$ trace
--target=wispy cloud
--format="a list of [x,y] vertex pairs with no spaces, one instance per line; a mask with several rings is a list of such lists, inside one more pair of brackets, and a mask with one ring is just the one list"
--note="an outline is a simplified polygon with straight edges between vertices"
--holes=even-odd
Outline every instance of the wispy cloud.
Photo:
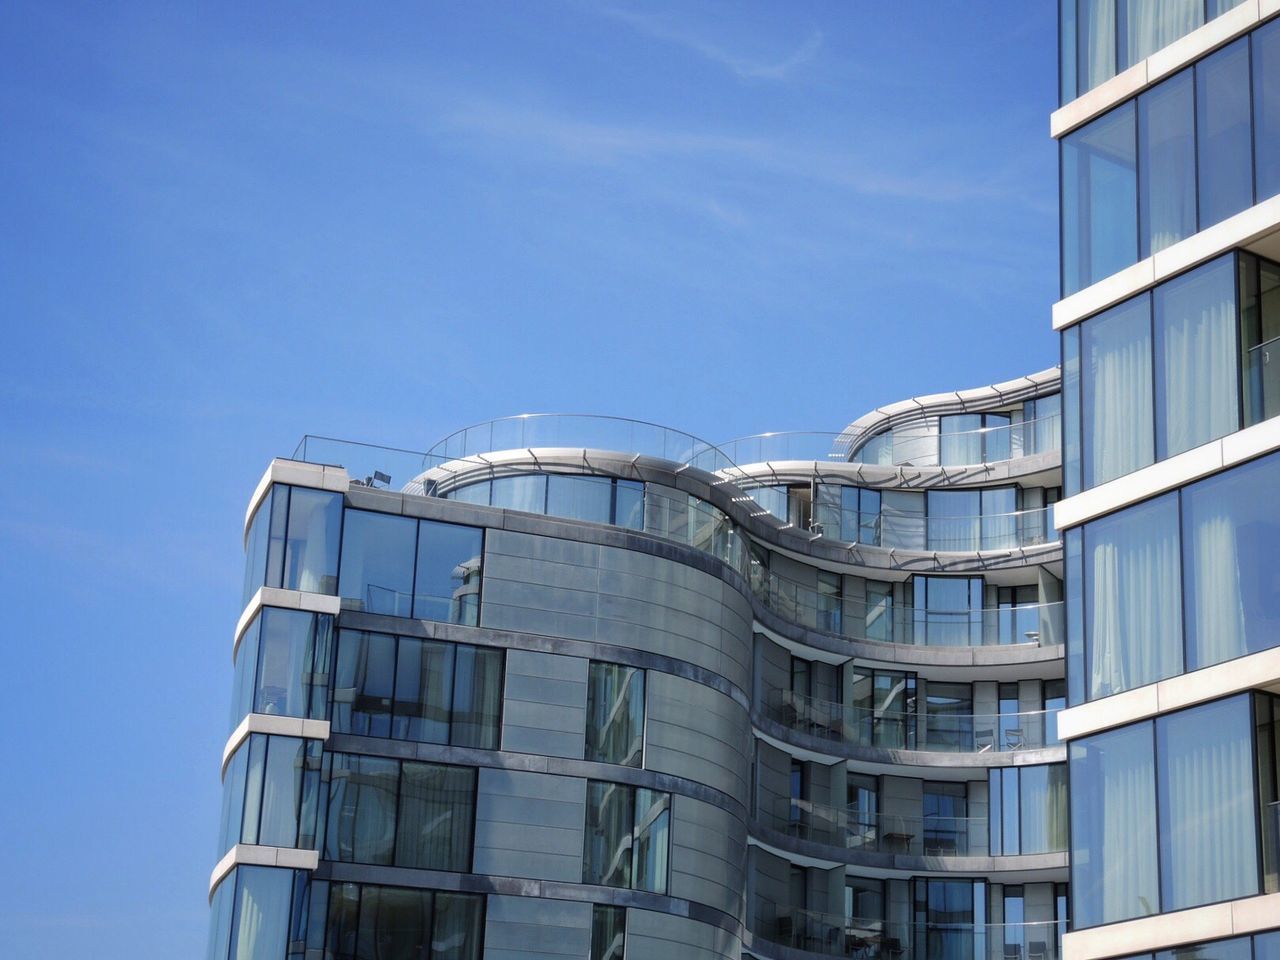
[[816,28],[812,29],[807,38],[791,51],[777,58],[754,58],[733,52],[703,36],[685,24],[676,23],[670,18],[617,7],[604,7],[599,12],[613,19],[626,24],[648,37],[682,47],[714,63],[726,68],[740,78],[749,79],[786,80],[799,68],[811,62],[818,54],[824,43],[824,34]]

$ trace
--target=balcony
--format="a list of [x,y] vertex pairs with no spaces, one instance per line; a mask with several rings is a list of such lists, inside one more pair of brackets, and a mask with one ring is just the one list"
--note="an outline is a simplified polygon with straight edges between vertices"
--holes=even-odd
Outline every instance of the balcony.
[[1057,730],[1057,709],[1001,714],[929,713],[868,709],[809,697],[786,690],[775,690],[766,700],[766,709],[770,717],[785,727],[819,739],[846,746],[948,753],[1013,753],[1059,745]]
[[851,462],[892,466],[978,466],[1049,453],[1061,448],[1061,418],[1058,412],[1035,419],[958,431],[939,430],[931,420],[899,425],[866,441],[850,457]]
[[775,823],[780,831],[806,841],[858,851],[931,857],[988,857],[988,824],[986,818],[930,816],[909,816],[887,813],[870,813],[853,808],[829,806],[798,798],[782,798],[775,806]]
[[[1060,960],[1060,936],[1066,925],[1054,922],[996,924],[967,922],[943,922],[927,923],[890,921],[868,918],[855,918],[791,908],[774,916],[757,917],[750,951],[761,956],[783,960],[794,950],[812,955],[856,958],[860,960]],[[772,944],[785,948],[787,952],[771,949]],[[757,913],[770,913],[757,904]]]
[[792,581],[755,565],[751,572],[752,590],[758,601],[780,617],[806,628],[854,640],[927,646],[1060,646],[1063,641],[1063,602],[1009,604],[992,608],[947,609],[906,607],[895,603],[887,596],[868,601],[858,601]]

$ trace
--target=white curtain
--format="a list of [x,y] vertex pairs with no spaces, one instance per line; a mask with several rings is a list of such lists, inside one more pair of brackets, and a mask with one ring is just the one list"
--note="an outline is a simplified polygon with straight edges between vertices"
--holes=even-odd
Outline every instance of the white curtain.
[[1138,62],[1199,26],[1203,20],[1203,0],[1126,0],[1126,61],[1119,66],[1123,69]]
[[1092,611],[1087,624],[1090,659],[1090,698],[1102,697],[1171,676],[1181,669],[1180,591],[1177,502],[1171,495],[1091,525],[1086,531],[1086,577]]
[[1154,914],[1160,910],[1156,845],[1155,812],[1156,808],[1151,729],[1149,722],[1103,738],[1098,746],[1102,801],[1102,822],[1096,838],[1097,846],[1091,853],[1098,861],[1102,873],[1101,922],[1109,922]]
[[1166,727],[1159,739],[1162,771],[1161,813],[1168,826],[1161,832],[1169,838],[1163,853],[1165,878],[1163,910],[1173,910],[1226,900],[1257,893],[1256,817],[1251,756],[1251,701],[1246,695],[1160,720]]
[[1140,199],[1146,233],[1146,254],[1155,253],[1194,233],[1196,228],[1194,105],[1193,77],[1189,70],[1154,89],[1140,101],[1140,137],[1143,141],[1144,159],[1142,166],[1143,192]]
[[1235,258],[1228,257],[1167,286],[1156,295],[1156,313],[1164,403],[1160,427],[1163,434],[1162,456],[1171,456],[1230,433],[1238,427],[1237,383],[1238,377],[1235,343]]
[[1232,660],[1247,653],[1246,636],[1236,531],[1229,504],[1217,503],[1218,514],[1202,516],[1201,511],[1214,509],[1212,504],[1200,503],[1197,507],[1195,524],[1186,531],[1194,546],[1191,558],[1195,596],[1193,629],[1192,668]]
[[1085,56],[1079,80],[1082,93],[1097,86],[1115,74],[1115,37],[1116,17],[1115,0],[1080,0],[1080,10],[1084,22],[1079,25],[1079,42],[1085,44]]
[[241,867],[237,869],[237,890],[235,924],[230,960],[279,960],[285,953],[290,917],[293,871],[267,867]]
[[1085,435],[1089,442],[1085,467],[1085,487],[1090,487],[1129,473],[1152,462],[1153,450],[1151,401],[1152,387],[1149,301],[1145,296],[1086,323],[1084,330],[1085,352]]

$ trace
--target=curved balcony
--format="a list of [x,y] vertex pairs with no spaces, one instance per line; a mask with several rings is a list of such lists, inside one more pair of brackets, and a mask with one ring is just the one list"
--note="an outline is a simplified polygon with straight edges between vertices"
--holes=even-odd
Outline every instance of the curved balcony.
[[988,856],[988,823],[986,818],[926,816],[916,817],[885,813],[868,813],[856,808],[829,806],[798,798],[782,798],[775,806],[775,829],[802,840],[853,851],[947,858]]
[[1010,754],[1059,746],[1061,742],[1057,736],[1057,709],[991,714],[956,713],[946,712],[934,713],[868,709],[805,696],[788,690],[775,690],[765,699],[767,715],[784,729],[841,747],[860,747],[933,753]]
[[961,467],[996,463],[1048,453],[1061,448],[1061,415],[1054,413],[1039,418],[954,432],[935,429],[931,419],[897,425],[860,443],[849,458],[851,462],[889,466],[944,467]]
[[850,599],[790,580],[756,566],[751,572],[751,588],[758,602],[781,618],[805,628],[851,640],[902,645],[944,647],[1019,646],[1028,649],[1063,645],[1063,601],[984,608],[953,609],[896,605],[888,597],[867,601]]
[[860,960],[1058,960],[1061,956],[1060,940],[1066,924],[1057,922],[993,924],[983,923],[929,923],[848,917],[798,909],[786,909],[773,916],[756,917],[749,952],[769,960],[800,960],[813,955],[856,958]]

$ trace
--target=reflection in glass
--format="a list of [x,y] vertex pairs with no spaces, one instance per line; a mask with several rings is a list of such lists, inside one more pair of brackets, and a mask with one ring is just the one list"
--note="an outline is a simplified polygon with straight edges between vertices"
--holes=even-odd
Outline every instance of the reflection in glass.
[[1174,675],[1182,671],[1180,573],[1177,493],[1136,505],[1124,511],[1089,523],[1085,528],[1085,617],[1088,662],[1086,666],[1090,698],[1103,697]]
[[1280,193],[1280,22],[1273,22],[1252,33],[1253,107],[1255,134],[1255,156],[1256,200],[1260,202]]
[[401,617],[412,616],[413,574],[418,522],[412,519],[369,511],[348,509],[345,515],[339,591],[340,595],[352,609]]
[[593,908],[592,921],[591,960],[624,960],[626,913],[625,908],[599,904],[594,904]]
[[1138,100],[1139,155],[1145,160],[1140,165],[1139,198],[1141,258],[1145,258],[1196,232],[1196,161],[1194,81],[1192,71],[1184,71],[1144,93]]
[[324,859],[371,864],[391,864],[394,860],[399,765],[395,760],[335,753],[330,755],[331,761]]
[[643,670],[622,665],[592,661],[589,667],[585,759],[600,762],[639,766],[643,747],[645,695]]
[[641,788],[635,790],[635,812],[633,884],[634,889],[665,895],[667,888],[671,797],[668,793]]
[[1182,495],[1183,565],[1186,610],[1187,670],[1193,670],[1280,645],[1280,565],[1273,560],[1280,537],[1280,514],[1274,496],[1280,485],[1280,456],[1274,455],[1243,465],[1185,488]]
[[420,524],[413,606],[413,617],[472,625],[478,622],[480,578],[482,551],[482,531],[478,528],[424,520]]
[[1144,293],[1089,320],[1083,325],[1082,342],[1083,486],[1084,490],[1132,472],[1154,461],[1154,443],[1152,413],[1152,361],[1150,296]]
[[1250,696],[1246,694],[1160,717],[1156,723],[1162,907],[1167,911],[1258,894],[1255,788],[1252,767],[1252,717]]
[[1156,811],[1153,726],[1149,721],[1070,742],[1070,782],[1092,784],[1090,789],[1071,791],[1071,875],[1072,921],[1076,929],[1156,914],[1160,909],[1155,820],[1152,812]]
[[476,782],[476,771],[472,768],[425,763],[405,762],[402,766],[396,836],[395,863],[400,866],[461,872],[470,870]]
[[1199,173],[1199,218],[1202,230],[1250,206],[1252,202],[1252,158],[1249,59],[1248,38],[1243,38],[1199,62],[1195,67],[1197,102],[1197,157]]
[[1061,216],[1062,294],[1067,296],[1135,262],[1138,249],[1135,105],[1130,101],[1061,140],[1062,207]]

